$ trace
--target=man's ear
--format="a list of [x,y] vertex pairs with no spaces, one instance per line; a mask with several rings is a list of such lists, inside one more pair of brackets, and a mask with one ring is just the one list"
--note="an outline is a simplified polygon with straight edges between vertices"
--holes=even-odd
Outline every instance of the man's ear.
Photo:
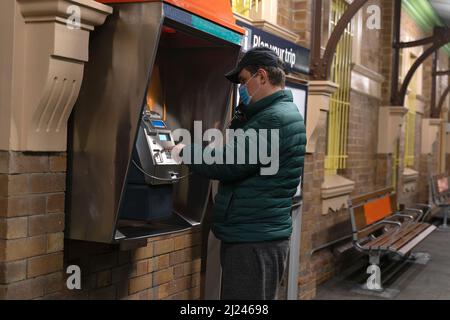
[[266,83],[269,79],[268,80],[268,75],[267,71],[261,68],[257,71],[260,71],[261,77],[261,84],[266,84]]

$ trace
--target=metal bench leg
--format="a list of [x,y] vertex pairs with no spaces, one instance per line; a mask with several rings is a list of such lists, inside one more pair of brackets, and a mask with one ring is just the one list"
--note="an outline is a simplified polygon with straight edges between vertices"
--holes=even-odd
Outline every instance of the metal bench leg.
[[446,229],[450,228],[448,226],[448,213],[450,209],[450,207],[446,207],[444,211],[444,216],[443,225],[441,227],[445,229]]
[[378,254],[370,254],[369,257],[369,262],[371,265],[375,265],[379,266],[380,262],[380,255]]

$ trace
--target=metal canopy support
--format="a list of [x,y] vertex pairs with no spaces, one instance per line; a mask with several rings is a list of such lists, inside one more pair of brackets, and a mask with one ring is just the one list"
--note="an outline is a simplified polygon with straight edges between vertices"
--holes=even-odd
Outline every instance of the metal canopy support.
[[[450,85],[443,93],[440,99],[438,104],[436,106],[436,100],[433,102],[435,103],[431,105],[432,107],[432,112],[431,117],[434,118],[439,118],[441,113],[442,108],[445,101],[445,100],[450,92]],[[449,76],[450,74],[450,70],[441,71],[437,71],[437,62],[436,64],[436,69],[433,69],[433,82],[435,86],[434,88],[432,88],[434,96],[436,99],[436,88],[437,77],[444,76]]]
[[445,101],[447,97],[450,93],[450,85],[444,92],[441,97],[438,104],[436,109],[437,117],[440,117],[440,114]]
[[447,71],[438,71],[436,72],[436,76],[441,76],[450,75],[450,70],[445,70]]
[[399,43],[398,47],[403,48],[415,46],[418,42],[421,46],[430,43],[431,43],[431,46],[425,50],[423,54],[419,57],[411,67],[404,80],[402,85],[400,89],[397,93],[393,92],[392,101],[393,105],[403,106],[408,87],[415,73],[419,67],[428,57],[450,42],[450,29],[445,27],[438,27],[434,29],[433,36],[421,40],[410,42],[403,43]]
[[401,12],[402,0],[394,0],[394,6],[393,29],[393,46],[392,44],[393,50],[392,60],[391,85],[391,101],[393,101],[398,91],[399,84],[400,50],[400,39],[401,35],[400,31],[401,21]]
[[347,26],[356,14],[369,0],[354,0],[343,15],[334,29],[328,41],[323,57],[321,57],[321,32],[322,10],[323,4],[322,0],[314,0],[314,8],[313,31],[312,44],[311,75],[313,80],[329,80],[330,78],[332,62],[336,51],[337,46]]
[[431,96],[430,107],[431,113],[431,115],[432,119],[435,115],[436,111],[436,105],[437,85],[437,76],[436,76],[438,65],[438,51],[435,51],[433,55],[432,70],[432,75]]

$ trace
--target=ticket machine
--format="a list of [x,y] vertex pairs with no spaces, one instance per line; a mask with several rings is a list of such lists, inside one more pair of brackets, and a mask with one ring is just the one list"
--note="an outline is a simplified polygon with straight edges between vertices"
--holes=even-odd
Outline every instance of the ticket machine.
[[211,184],[209,180],[189,173],[189,169],[176,162],[165,149],[175,143],[172,132],[179,128],[188,129],[194,137],[194,121],[201,121],[203,129],[224,127],[231,114],[231,100],[232,84],[225,79],[224,74],[235,66],[239,55],[243,30],[234,24],[229,1],[178,1],[123,1],[101,0],[115,9],[103,26],[91,33],[89,62],[86,67],[81,91],[70,121],[68,157],[67,229],[66,238],[107,243],[121,243],[184,230],[201,224],[209,207]]

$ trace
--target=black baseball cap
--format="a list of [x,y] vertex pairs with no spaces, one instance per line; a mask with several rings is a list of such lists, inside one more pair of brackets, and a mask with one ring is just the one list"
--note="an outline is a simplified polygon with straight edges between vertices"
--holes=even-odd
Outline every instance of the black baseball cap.
[[234,83],[239,83],[238,75],[245,67],[250,66],[266,66],[279,67],[285,70],[283,63],[276,53],[272,50],[266,47],[255,47],[246,52],[236,67],[225,75],[228,80]]

